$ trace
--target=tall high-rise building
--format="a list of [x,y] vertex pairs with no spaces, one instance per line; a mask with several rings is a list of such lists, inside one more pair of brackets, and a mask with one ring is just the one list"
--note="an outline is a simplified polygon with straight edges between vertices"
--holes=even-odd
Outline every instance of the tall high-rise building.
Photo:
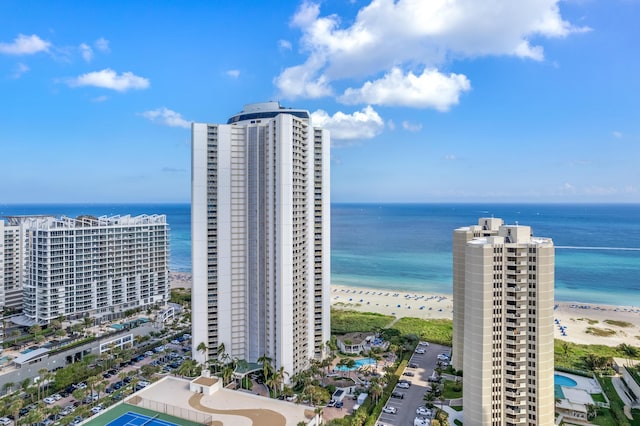
[[293,374],[307,367],[310,358],[323,358],[330,335],[330,314],[329,299],[330,269],[329,136],[326,130],[312,127],[308,111],[281,107],[277,101],[245,105],[243,111],[231,117],[226,124],[192,123],[192,258],[193,282],[192,301],[193,355],[199,362],[219,358],[218,348],[224,347],[225,354],[252,363],[264,355],[272,359],[275,367]]
[[[20,218],[26,232],[25,257],[25,273],[23,293],[23,324],[45,324],[59,317],[75,318],[89,316],[110,319],[121,317],[128,310],[167,304],[169,296],[168,259],[168,227],[165,215],[141,215],[136,217],[126,216],[99,217],[83,216],[74,219],[65,217],[59,218],[43,216]],[[14,318],[13,322],[20,322],[21,318]]]
[[26,250],[25,252],[26,235],[25,228],[17,218],[9,217],[7,222],[0,220],[0,279],[1,289],[0,289],[2,304],[6,312],[19,311],[22,307],[22,295]]
[[10,219],[8,224],[4,220],[0,220],[0,343],[4,342],[4,319],[6,315],[21,309],[22,305],[22,281],[24,274],[24,236],[23,227],[18,224],[13,223]]
[[476,226],[459,228],[454,231],[454,331],[453,363],[455,368],[463,370],[464,425],[554,425],[554,384],[553,380],[554,358],[553,312],[554,306],[554,246],[550,238],[533,237],[530,226],[504,225],[500,219],[481,218]]

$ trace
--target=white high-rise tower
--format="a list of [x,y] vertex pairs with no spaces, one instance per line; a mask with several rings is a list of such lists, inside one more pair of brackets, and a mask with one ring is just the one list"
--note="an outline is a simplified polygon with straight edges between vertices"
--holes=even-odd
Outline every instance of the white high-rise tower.
[[550,238],[533,237],[530,226],[504,225],[500,219],[481,218],[476,226],[460,228],[454,231],[454,331],[453,366],[463,370],[464,425],[515,425],[554,425],[554,343],[553,324],[554,292],[554,246]]
[[225,354],[253,363],[263,355],[270,357],[275,367],[293,374],[307,367],[308,359],[324,357],[324,345],[330,338],[330,312],[329,301],[330,267],[329,136],[327,131],[312,127],[308,111],[283,108],[276,101],[248,105],[225,124],[193,123],[192,128],[192,250],[193,286],[192,297],[193,355],[200,362],[220,356],[218,349],[223,345]]

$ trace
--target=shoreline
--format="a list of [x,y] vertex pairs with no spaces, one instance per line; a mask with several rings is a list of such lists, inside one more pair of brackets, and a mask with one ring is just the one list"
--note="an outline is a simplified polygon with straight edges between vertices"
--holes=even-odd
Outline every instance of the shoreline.
[[[582,344],[600,344],[608,346],[616,346],[622,343],[640,346],[640,306],[623,306],[578,302],[557,301],[554,310],[554,337],[564,341]],[[331,284],[330,303],[333,308],[377,313],[398,317],[413,317],[425,319],[445,319],[452,320],[453,312],[453,299],[451,294],[445,294],[352,286],[337,285]],[[186,272],[170,272],[170,288],[191,288],[191,274]]]

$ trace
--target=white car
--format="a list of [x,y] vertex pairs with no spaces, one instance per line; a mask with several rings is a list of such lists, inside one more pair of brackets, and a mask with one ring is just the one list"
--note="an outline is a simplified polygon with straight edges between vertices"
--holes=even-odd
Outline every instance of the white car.
[[422,406],[417,409],[416,410],[416,415],[423,416],[429,416],[431,415],[431,411],[425,407],[422,407]]
[[414,420],[414,426],[427,426],[431,423],[430,422],[428,419],[421,417],[416,417]]
[[47,404],[52,404],[56,402],[56,400],[52,397],[46,397],[42,400]]
[[52,397],[57,401],[63,398],[62,397],[60,394],[57,393],[50,396]]
[[449,357],[447,354],[442,353],[442,354],[437,355],[438,360],[445,361],[449,361],[450,358]]
[[0,417],[0,425],[7,425],[11,424],[11,420],[10,419],[6,417],[2,417],[1,419]]
[[397,387],[403,389],[408,389],[410,388],[410,384],[406,382],[402,382],[397,384]]
[[385,413],[390,414],[395,414],[397,413],[397,409],[396,407],[386,406],[381,410]]
[[422,341],[418,344],[421,346],[429,346],[429,343],[425,341]]
[[415,353],[418,354],[424,354],[427,352],[424,349],[420,348],[419,348],[415,350]]

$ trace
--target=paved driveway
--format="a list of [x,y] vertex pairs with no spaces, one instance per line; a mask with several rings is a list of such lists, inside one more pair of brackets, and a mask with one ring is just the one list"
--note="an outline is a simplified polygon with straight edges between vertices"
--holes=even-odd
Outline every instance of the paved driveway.
[[437,365],[437,355],[441,353],[448,353],[452,350],[450,347],[434,344],[427,346],[418,346],[426,351],[424,354],[414,353],[409,362],[418,364],[418,368],[413,368],[407,367],[406,371],[414,372],[414,376],[401,376],[401,380],[403,379],[412,381],[409,389],[394,389],[404,395],[404,399],[390,398],[387,405],[397,408],[397,414],[390,414],[382,413],[378,420],[378,424],[393,426],[400,426],[413,425],[417,408],[424,405],[423,397],[430,385],[428,379],[433,373]]

